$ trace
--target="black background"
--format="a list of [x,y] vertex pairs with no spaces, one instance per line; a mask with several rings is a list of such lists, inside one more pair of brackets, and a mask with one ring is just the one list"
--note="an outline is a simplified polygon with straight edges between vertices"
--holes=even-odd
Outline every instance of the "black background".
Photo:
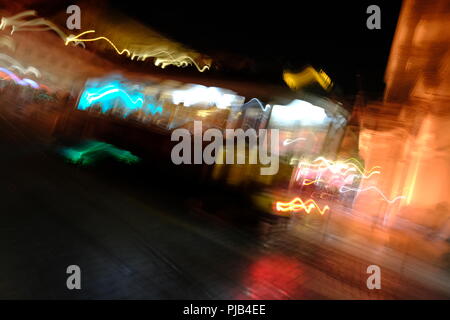
[[[283,68],[297,71],[309,63],[318,69],[323,68],[335,82],[343,95],[351,95],[361,89],[370,94],[381,94],[384,87],[384,73],[401,6],[401,0],[379,1],[358,0],[360,1],[270,1],[266,2],[232,1],[166,3],[163,7],[152,1],[111,1],[112,6],[159,31],[169,37],[203,53],[222,58],[221,73],[232,77],[278,83],[282,81],[281,76]],[[366,21],[369,15],[365,12],[370,4],[377,4],[381,10],[381,30],[369,30],[366,26]],[[249,59],[253,63],[248,67],[235,67],[238,59]]]

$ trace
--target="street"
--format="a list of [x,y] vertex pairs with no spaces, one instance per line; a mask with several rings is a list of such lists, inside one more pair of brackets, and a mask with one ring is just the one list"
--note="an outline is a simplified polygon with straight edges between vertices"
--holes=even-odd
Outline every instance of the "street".
[[[33,132],[2,116],[0,126],[0,139],[2,154],[0,159],[1,199],[0,250],[1,254],[0,275],[0,298],[5,299],[261,299],[345,299],[446,298],[443,294],[424,288],[388,269],[382,273],[382,290],[369,290],[366,286],[366,269],[370,262],[327,247],[327,242],[316,243],[305,241],[296,236],[289,226],[298,224],[294,220],[265,218],[252,215],[241,221],[233,212],[239,204],[222,195],[223,210],[229,211],[230,215],[217,215],[202,209],[202,196],[185,182],[174,182],[169,186],[160,182],[157,173],[152,180],[152,167],[146,167],[147,173],[139,176],[131,166],[112,164],[93,168],[81,167],[66,162],[53,151],[54,146],[41,142]],[[81,269],[81,290],[68,290],[66,286],[66,267],[77,264]]]

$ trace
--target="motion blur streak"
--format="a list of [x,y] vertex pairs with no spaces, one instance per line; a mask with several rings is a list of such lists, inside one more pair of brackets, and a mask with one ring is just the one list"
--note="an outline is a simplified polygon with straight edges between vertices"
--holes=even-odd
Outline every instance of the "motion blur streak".
[[3,46],[7,48],[12,51],[16,50],[15,49],[15,44],[12,38],[8,36],[4,35],[1,35],[0,38],[0,46]]
[[268,105],[264,106],[261,101],[257,98],[253,98],[251,99],[246,103],[251,103],[249,102],[253,101],[257,102],[261,109],[261,110],[265,112],[266,111],[270,108],[270,105]]
[[365,188],[352,188],[344,186],[342,186],[339,191],[342,193],[348,192],[350,191],[354,191],[358,193],[370,190],[374,190],[380,194],[385,201],[389,203],[393,203],[398,200],[400,199],[404,199],[406,197],[404,196],[398,196],[390,200],[384,195],[382,191],[377,188],[378,187],[373,186]]
[[113,107],[112,100],[119,98],[124,105],[127,113],[131,111],[142,107],[144,101],[142,93],[136,93],[133,97],[127,92],[122,88],[119,82],[112,82],[112,83],[99,88],[88,89],[84,91],[80,99],[78,109],[84,110],[96,103],[100,104],[102,108],[102,112],[106,112]]
[[319,83],[322,88],[326,90],[331,90],[333,84],[331,80],[327,74],[321,69],[318,73],[313,67],[309,66],[302,71],[298,73],[294,73],[287,71],[283,71],[283,79],[286,83],[291,89],[296,90],[300,89],[300,88],[312,83],[315,82]]
[[276,207],[277,211],[286,212],[299,212],[303,210],[309,214],[313,209],[315,209],[322,215],[328,210],[330,209],[328,205],[325,205],[322,210],[319,206],[314,200],[310,199],[305,202],[304,203],[301,198],[297,197],[292,200],[293,201],[287,202],[276,201]]
[[136,56],[138,61],[139,60],[143,61],[148,57],[156,58],[154,64],[164,69],[167,65],[172,65],[180,67],[185,67],[191,64],[194,64],[198,71],[203,72],[211,67],[208,65],[201,67],[190,57],[187,55],[181,55],[174,57],[175,53],[171,53],[167,51],[159,49],[153,50],[144,50],[144,52],[136,53],[138,52],[133,52],[126,48],[119,50],[117,47],[109,38],[102,36],[94,38],[84,39],[79,38],[90,33],[95,33],[95,30],[89,30],[79,34],[75,36],[71,35],[67,37],[65,43],[66,45],[72,42],[90,42],[94,41],[103,40],[107,41],[114,49],[119,55],[126,53],[126,56],[131,58],[132,61]]
[[[34,81],[30,79],[26,78],[21,79],[12,72],[4,68],[1,68],[0,66],[0,76],[4,79],[10,79],[14,81],[16,83],[23,86],[30,86],[36,89],[39,88],[39,85]],[[4,75],[1,74],[3,73]]]
[[320,179],[313,180],[311,179],[304,179],[303,184],[304,185],[309,185],[320,182],[324,182],[324,180]]
[[286,146],[293,143],[298,141],[302,141],[306,140],[306,138],[300,137],[299,138],[291,139],[286,139],[283,141],[283,145]]
[[95,30],[90,30],[83,32],[75,36],[71,35],[66,38],[65,43],[66,45],[70,43],[71,42],[75,42],[79,41],[84,42],[89,42],[93,41],[104,40],[108,42],[114,49],[119,55],[121,55],[125,52],[127,56],[131,56],[131,52],[127,49],[125,49],[119,50],[113,42],[107,38],[102,36],[96,38],[86,39],[80,39],[78,38],[82,36],[89,33],[95,33]]
[[106,99],[102,99],[105,100],[112,99],[116,97],[120,97],[125,104],[129,108],[134,109],[136,105],[142,106],[143,100],[142,98],[136,98],[134,101],[127,93],[121,89],[113,88],[115,89],[110,89],[104,92],[101,91],[105,89],[104,87],[100,92],[91,93],[87,93],[87,97],[86,99],[91,106],[93,102],[94,102],[105,97],[106,95]]
[[319,171],[323,171],[328,170],[334,173],[340,173],[344,170],[343,174],[346,175],[350,172],[355,170],[360,173],[362,178],[368,179],[374,174],[380,174],[381,172],[375,169],[379,169],[382,167],[376,166],[372,167],[370,170],[366,170],[351,162],[345,161],[338,161],[334,162],[323,157],[319,157],[311,162],[300,162],[298,166],[300,168],[304,167],[308,168],[312,167],[313,168],[318,168]]
[[[11,36],[14,32],[21,31],[45,31],[52,30],[58,34],[65,42],[68,36],[57,26],[51,22],[43,18],[35,18],[31,20],[22,20],[25,18],[33,17],[37,15],[36,11],[32,10],[28,10],[15,15],[11,17],[2,17],[0,24],[0,30],[4,30],[8,27],[11,27]],[[75,41],[74,44],[76,45],[80,44],[80,45],[84,46],[84,44]]]
[[[302,13],[278,2],[262,7],[264,20],[248,19],[244,6],[225,3],[216,8],[193,5],[156,8],[153,2],[109,1],[0,0],[0,195],[0,276],[0,299],[233,299],[450,299],[450,55],[450,0],[403,0],[402,9],[394,0],[382,2],[380,30],[367,29],[366,0],[344,6],[337,1],[297,1]],[[82,270],[82,290],[66,290],[66,266],[76,263]],[[382,290],[368,289],[367,266],[376,265],[381,269]],[[276,159],[277,173],[260,175]]]
[[145,104],[145,95],[135,88],[131,90],[128,86],[120,81],[107,79],[102,82],[105,85],[97,84],[93,86],[89,85],[83,92],[78,103],[78,109],[82,110],[86,110],[91,107],[98,105],[101,107],[101,111],[105,113],[117,107],[122,109],[124,111],[123,118],[134,112],[141,111],[147,114],[155,115],[163,113],[163,107],[156,102],[154,98],[150,97],[149,99],[150,103]]
[[70,161],[74,163],[84,165],[88,165],[92,164],[105,157],[110,156],[118,160],[129,164],[138,162],[140,159],[136,156],[126,150],[120,149],[110,144],[98,141],[89,141],[78,146],[70,148],[69,147],[61,149],[61,153]]
[[40,71],[34,67],[33,66],[29,66],[25,68],[23,65],[13,58],[5,54],[1,53],[0,54],[0,61],[4,61],[8,63],[8,64],[7,68],[16,69],[21,73],[25,75],[26,74],[32,74],[38,78],[41,76]]

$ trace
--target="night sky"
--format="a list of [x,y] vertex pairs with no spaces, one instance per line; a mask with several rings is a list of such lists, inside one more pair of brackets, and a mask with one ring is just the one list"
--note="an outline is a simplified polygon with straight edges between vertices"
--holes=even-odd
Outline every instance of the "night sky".
[[[384,85],[383,78],[402,1],[371,1],[361,0],[356,1],[293,1],[284,3],[277,1],[253,3],[245,2],[212,2],[208,5],[195,3],[185,4],[181,7],[174,4],[163,8],[152,6],[153,2],[129,1],[113,1],[113,6],[171,38],[203,53],[211,55],[223,67],[219,70],[221,74],[238,78],[276,83],[281,83],[282,69],[298,71],[306,65],[311,64],[317,69],[322,68],[328,73],[337,85],[337,90],[344,95],[352,95],[360,88],[368,94],[381,95]],[[370,4],[378,4],[381,9],[381,30],[369,30],[366,26],[367,15],[366,10]],[[251,65],[241,65],[240,60],[251,60]]]
[[[186,73],[195,76],[205,76],[284,85],[282,78],[283,70],[299,71],[308,64],[318,69],[323,69],[335,83],[334,93],[343,97],[350,97],[360,90],[364,91],[367,97],[377,99],[381,98],[384,88],[384,74],[401,6],[401,0],[296,1],[212,1],[205,3],[184,1],[158,2],[153,1],[121,0],[104,1],[99,0],[99,4],[108,6],[152,28],[165,36],[212,57],[214,68],[201,75],[193,68],[174,69],[168,68],[163,72],[169,73]],[[62,1],[56,5],[53,1],[37,0],[30,0],[30,6],[42,13],[49,16],[63,9],[73,1]],[[369,30],[366,26],[366,21],[369,16],[365,11],[370,4],[377,4],[381,9],[381,30]],[[149,67],[148,72],[160,72],[153,69]],[[134,66],[124,62],[129,68]]]

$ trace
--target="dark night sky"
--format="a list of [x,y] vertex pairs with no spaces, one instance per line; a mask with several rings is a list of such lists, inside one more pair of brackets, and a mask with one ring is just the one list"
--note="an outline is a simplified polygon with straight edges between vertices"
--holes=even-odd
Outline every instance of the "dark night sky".
[[[231,59],[249,58],[255,62],[255,67],[235,70],[225,67],[221,72],[229,70],[228,74],[236,77],[280,83],[282,70],[286,68],[297,70],[307,64],[324,69],[338,85],[343,94],[354,94],[358,87],[356,77],[360,75],[362,89],[371,93],[381,93],[383,89],[383,77],[402,1],[393,0],[385,1],[320,1],[315,1],[267,2],[211,2],[207,5],[191,2],[180,7],[173,3],[165,8],[153,7],[154,1],[113,1],[113,6],[175,40],[214,57],[218,52],[234,54]],[[367,15],[366,10],[370,4],[378,4],[381,9],[381,30],[369,30],[366,26]]]
[[[98,0],[100,4],[112,7],[161,33],[166,36],[200,52],[210,55],[219,69],[209,71],[200,76],[222,77],[283,85],[282,72],[285,68],[298,72],[309,63],[317,69],[323,68],[336,84],[335,91],[338,95],[351,96],[361,89],[374,98],[380,98],[384,88],[384,74],[401,6],[401,0],[332,0],[324,1],[316,0],[274,1],[212,1],[205,3],[190,1],[171,1],[159,2],[147,0]],[[366,26],[367,15],[366,10],[370,4],[377,4],[381,9],[381,30],[369,30]],[[34,3],[39,12],[45,12],[43,5],[47,6],[50,12],[53,7],[62,8],[72,2],[63,0],[57,6],[52,2],[44,0],[29,0]],[[173,70],[168,69],[163,72],[191,73],[199,77],[195,68],[189,68]],[[249,64],[241,63],[249,60]]]

